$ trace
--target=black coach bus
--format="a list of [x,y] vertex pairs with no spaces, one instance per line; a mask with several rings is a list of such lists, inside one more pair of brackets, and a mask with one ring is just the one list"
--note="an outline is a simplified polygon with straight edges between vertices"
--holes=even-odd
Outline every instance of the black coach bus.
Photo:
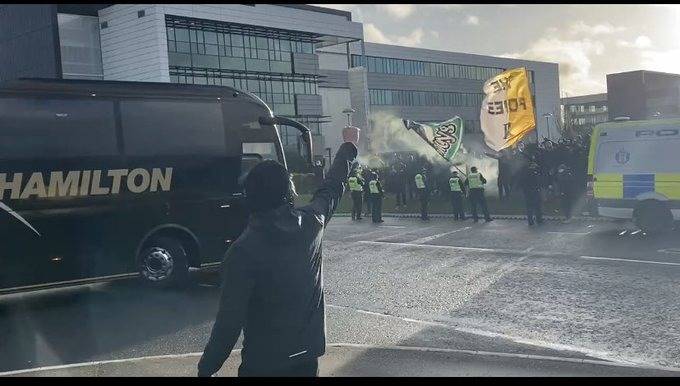
[[247,222],[242,183],[247,170],[264,159],[274,159],[286,165],[277,125],[284,124],[300,129],[310,161],[312,153],[311,134],[306,127],[289,119],[274,116],[266,104],[253,94],[228,87],[184,85],[164,83],[23,79],[0,85],[0,293],[136,276],[160,286],[182,283],[187,279],[189,267],[201,268],[218,265],[230,243],[238,237]]

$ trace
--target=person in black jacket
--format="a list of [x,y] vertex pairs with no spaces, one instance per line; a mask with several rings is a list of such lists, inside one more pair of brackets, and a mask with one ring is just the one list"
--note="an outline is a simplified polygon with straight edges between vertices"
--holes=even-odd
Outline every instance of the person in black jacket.
[[518,182],[523,192],[525,199],[526,210],[528,225],[532,227],[535,223],[542,224],[543,222],[541,203],[541,196],[540,191],[541,187],[540,174],[540,168],[536,163],[532,162],[523,167],[520,173],[520,177]]
[[298,208],[293,207],[289,184],[289,174],[282,165],[275,161],[264,161],[253,168],[246,179],[246,202],[252,214],[244,232],[228,250],[223,261],[222,290],[217,317],[209,340],[198,365],[198,376],[211,376],[218,371],[231,352],[242,330],[244,334],[241,364],[238,371],[239,376],[318,376],[318,358],[325,353],[325,323],[321,244],[325,228],[343,195],[351,164],[357,155],[358,128],[346,128],[343,134],[346,142],[338,149],[335,159],[322,185],[315,193],[309,205]]

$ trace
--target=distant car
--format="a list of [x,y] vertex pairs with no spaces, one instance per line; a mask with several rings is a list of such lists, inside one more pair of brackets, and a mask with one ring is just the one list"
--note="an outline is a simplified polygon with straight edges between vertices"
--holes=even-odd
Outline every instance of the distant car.
[[631,219],[644,231],[655,232],[671,228],[674,221],[680,220],[680,119],[655,120],[641,121],[622,121],[599,124],[594,129],[591,141],[588,164],[589,181],[588,185],[589,195],[593,198],[599,215],[612,218]]

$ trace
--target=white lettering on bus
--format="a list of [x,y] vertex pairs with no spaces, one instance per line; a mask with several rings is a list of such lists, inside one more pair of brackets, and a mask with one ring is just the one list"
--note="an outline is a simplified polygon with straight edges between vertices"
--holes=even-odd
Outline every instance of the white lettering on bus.
[[[142,168],[132,169],[128,176],[127,181],[128,190],[133,193],[141,193],[148,189],[150,185],[150,175],[148,171]],[[136,181],[138,176],[141,176],[141,183],[137,186]]]
[[20,197],[22,181],[23,177],[23,173],[15,173],[11,182],[7,182],[7,175],[0,172],[0,200],[4,197],[6,190],[10,190],[10,199],[17,199]]
[[111,190],[107,187],[102,187],[100,186],[101,180],[101,170],[95,170],[93,173],[93,177],[91,189],[90,194],[93,195],[104,195],[109,194],[109,190]]
[[127,175],[129,170],[125,169],[115,169],[113,170],[109,170],[108,172],[108,176],[113,178],[113,180],[111,188],[111,194],[118,194],[120,190],[121,182],[122,177]]
[[88,196],[90,181],[90,179],[91,171],[87,170],[82,172],[81,176],[80,189],[80,196]]
[[32,174],[27,183],[24,189],[21,194],[20,199],[26,199],[33,195],[40,197],[45,197],[47,194],[42,174],[37,172]]
[[80,171],[71,171],[67,173],[66,178],[64,178],[64,173],[60,171],[51,172],[48,189],[48,197],[67,196],[76,196],[78,192],[78,181],[80,177]]
[[159,168],[152,169],[150,192],[156,192],[160,186],[162,191],[167,191],[170,189],[170,185],[172,177],[172,168],[166,168],[164,177]]
[[51,197],[57,197],[119,194],[124,183],[129,192],[137,194],[145,192],[171,191],[173,168],[153,168],[149,170],[143,168],[129,169],[70,171],[53,171],[44,174],[39,172],[33,172],[25,182],[24,173],[0,173],[0,200],[5,199],[7,195],[11,199],[28,199],[32,197],[46,198]]

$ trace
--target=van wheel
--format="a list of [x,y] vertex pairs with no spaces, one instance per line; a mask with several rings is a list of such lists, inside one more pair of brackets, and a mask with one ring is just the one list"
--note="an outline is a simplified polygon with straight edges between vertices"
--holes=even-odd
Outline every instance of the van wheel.
[[187,254],[184,248],[180,242],[174,239],[166,237],[155,237],[148,241],[138,257],[138,264],[140,275],[146,283],[162,288],[181,286],[187,284],[189,270]]
[[673,218],[671,212],[664,203],[656,200],[647,200],[642,202],[641,202],[635,211],[635,225],[647,233],[659,233],[663,231],[671,229],[673,225]]

